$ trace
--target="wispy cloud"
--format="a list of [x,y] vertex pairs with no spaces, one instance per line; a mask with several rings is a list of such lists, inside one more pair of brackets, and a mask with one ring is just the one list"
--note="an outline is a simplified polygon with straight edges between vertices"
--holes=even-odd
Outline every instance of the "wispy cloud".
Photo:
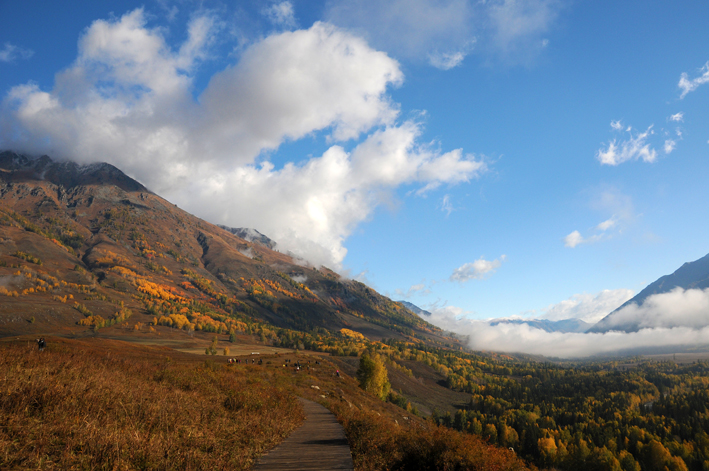
[[689,79],[688,73],[682,73],[679,81],[678,86],[682,91],[680,99],[682,99],[689,93],[697,89],[699,86],[709,82],[709,61],[699,70],[699,76],[693,79]]
[[407,299],[415,295],[420,294],[418,295],[425,294],[430,294],[430,290],[425,283],[418,283],[420,284],[415,284],[411,286],[405,291],[399,289],[395,290],[395,295],[400,298]]
[[442,198],[440,206],[441,211],[445,212],[448,216],[455,210],[451,201],[450,195],[447,194]]
[[587,235],[584,236],[580,231],[575,230],[563,238],[565,247],[572,248],[582,244],[590,244],[606,240],[621,234],[626,226],[632,222],[636,217],[633,203],[631,198],[614,187],[606,187],[595,196],[592,199],[590,203],[591,208],[599,212],[612,215],[586,231]]
[[18,58],[23,59],[28,59],[33,56],[34,52],[30,49],[23,48],[12,44],[7,41],[0,50],[0,62],[12,62]]
[[669,117],[669,120],[675,122],[683,122],[684,120],[684,114],[683,112],[679,112],[675,114],[674,114]]
[[[631,127],[627,128],[628,137],[623,140],[614,139],[608,143],[606,147],[598,150],[596,154],[596,158],[601,164],[615,166],[627,161],[641,159],[646,162],[655,162],[657,153],[646,140],[654,133],[652,124],[650,125],[645,132],[634,134]],[[616,131],[622,131],[622,124],[618,121],[611,121],[611,128]]]
[[482,279],[490,275],[496,271],[506,259],[506,255],[501,255],[500,258],[490,261],[486,260],[482,257],[474,262],[467,263],[456,269],[454,271],[450,277],[451,281],[465,282],[474,279]]
[[334,24],[360,32],[376,47],[386,50],[396,57],[413,61],[427,60],[430,65],[445,70],[458,66],[474,50],[512,62],[527,62],[545,48],[549,42],[545,36],[554,24],[564,3],[557,0],[395,0],[384,2],[376,0],[364,0],[356,2],[343,2],[331,0],[326,3],[325,18]]
[[284,1],[272,5],[264,9],[263,13],[274,25],[285,28],[293,28],[297,26],[293,4],[289,1]]

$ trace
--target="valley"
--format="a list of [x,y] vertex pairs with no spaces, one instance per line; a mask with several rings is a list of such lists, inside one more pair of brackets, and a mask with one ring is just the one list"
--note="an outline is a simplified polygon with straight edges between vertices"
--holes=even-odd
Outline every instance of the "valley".
[[[79,165],[0,152],[0,347],[4,364],[0,465],[3,469],[91,467],[104,466],[131,469],[248,469],[260,455],[272,448],[303,420],[295,396],[310,398],[325,405],[345,428],[357,469],[423,469],[557,469],[572,470],[705,469],[709,460],[708,361],[701,354],[578,361],[553,360],[538,356],[468,350],[466,340],[429,323],[425,311],[420,316],[365,285],[276,250],[269,238],[253,230],[226,230],[183,211],[108,164]],[[371,355],[383,359],[390,388],[382,400],[360,388],[357,379],[362,357]],[[109,411],[112,432],[100,426],[105,411]],[[40,354],[34,341],[46,337],[48,348]],[[229,363],[228,359],[256,359],[262,363]],[[172,428],[166,417],[185,418]],[[306,368],[296,371],[292,365],[298,361]]]

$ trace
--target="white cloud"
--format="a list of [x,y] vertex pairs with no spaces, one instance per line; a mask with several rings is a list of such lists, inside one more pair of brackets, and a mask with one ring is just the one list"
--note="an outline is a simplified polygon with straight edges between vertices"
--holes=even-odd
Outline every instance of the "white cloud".
[[[619,143],[615,138],[610,142],[605,150],[603,148],[598,150],[596,157],[601,164],[615,166],[627,161],[641,159],[646,162],[654,162],[658,153],[646,142],[649,136],[654,133],[651,125],[647,130],[634,136],[631,127],[627,130],[629,137]],[[619,122],[612,122],[611,125],[615,130],[619,130]]]
[[709,82],[709,62],[707,62],[699,71],[701,75],[693,79],[689,79],[687,73],[682,73],[679,81],[678,86],[682,91],[680,99],[682,99],[690,92],[694,91],[701,85]]
[[675,149],[676,145],[676,141],[671,139],[666,139],[664,145],[664,150],[665,154],[669,154]]
[[263,14],[275,25],[290,28],[297,26],[293,5],[290,1],[279,2],[263,10]]
[[500,267],[502,263],[506,260],[506,256],[503,255],[498,259],[490,261],[484,259],[483,257],[471,263],[467,263],[456,269],[454,271],[450,278],[451,281],[465,282],[474,279],[482,279],[494,273],[496,269]]
[[407,299],[411,297],[416,294],[429,294],[431,289],[427,289],[425,283],[420,283],[411,286],[407,291],[404,291],[399,289],[395,290],[395,295],[399,298]]
[[564,237],[564,243],[566,247],[573,248],[580,244],[586,242],[582,236],[579,231],[576,230]]
[[541,35],[547,32],[558,15],[561,8],[561,2],[554,0],[502,0],[489,2],[489,16],[493,25],[494,33],[493,41],[500,50],[508,54],[516,50],[523,50],[533,47],[543,48],[548,44],[548,40],[542,39]]
[[616,120],[618,121],[611,121],[611,128],[617,131],[619,131],[623,130],[624,126],[620,120]]
[[[47,154],[84,163],[100,160],[112,163],[160,194],[205,219],[237,227],[254,227],[278,242],[281,249],[290,250],[314,263],[338,268],[346,253],[344,242],[354,228],[371,215],[375,207],[391,198],[391,192],[401,184],[419,184],[419,195],[440,186],[466,182],[486,171],[485,163],[459,149],[444,153],[437,150],[437,144],[420,145],[421,124],[413,121],[397,122],[399,106],[387,96],[387,89],[404,81],[398,62],[371,48],[364,40],[325,23],[316,23],[309,29],[271,35],[245,49],[238,63],[214,75],[198,99],[193,98],[193,76],[207,56],[221,25],[210,15],[193,17],[186,42],[175,51],[165,43],[162,30],[148,28],[141,8],[112,21],[95,21],[80,38],[78,60],[57,76],[54,89],[47,92],[32,84],[15,86],[7,95],[0,118],[0,145],[22,151]],[[263,157],[286,141],[310,136],[321,131],[334,144],[320,156],[306,157],[277,168]],[[342,146],[351,139],[362,139],[349,151]]]
[[640,306],[632,303],[613,315],[606,327],[630,325],[637,325],[638,329],[649,328],[667,328],[682,327],[701,328],[709,324],[709,288],[704,290],[694,289],[683,290],[680,286],[666,293],[651,295]]
[[606,231],[609,229],[614,227],[617,223],[616,219],[613,217],[609,219],[600,223],[596,226],[596,229],[602,231]]
[[601,222],[590,230],[590,235],[583,236],[577,229],[563,238],[566,247],[573,248],[581,244],[590,244],[607,240],[623,233],[624,229],[633,222],[636,217],[633,204],[632,199],[615,188],[611,187],[605,188],[592,198],[590,206],[594,210],[608,214],[611,214],[611,217]]
[[[492,326],[486,321],[472,320],[465,317],[462,309],[453,307],[431,310],[432,316],[429,321],[443,328],[468,337],[469,347],[475,350],[489,350],[503,352],[518,352],[566,358],[584,357],[641,348],[648,349],[664,347],[686,348],[696,345],[707,345],[709,337],[709,290],[683,290],[679,288],[669,293],[650,296],[641,307],[632,305],[623,309],[617,325],[624,323],[636,323],[640,330],[630,333],[615,331],[604,333],[569,333],[549,332],[531,327],[526,324],[502,323]],[[626,290],[603,291],[591,299],[591,295],[578,295],[550,309],[552,315],[564,316],[569,313],[588,313],[592,319],[601,313],[600,305],[605,308],[629,295]]]
[[594,295],[586,293],[576,294],[567,299],[555,304],[549,306],[543,309],[544,314],[540,317],[555,321],[574,318],[580,319],[589,323],[596,323],[611,312],[616,309],[633,296],[633,291],[628,289],[617,289],[615,290],[604,290]]
[[448,70],[462,64],[466,54],[460,51],[455,51],[453,52],[444,52],[446,53],[433,52],[428,54],[429,62],[432,66],[442,70]]
[[25,59],[29,59],[34,53],[34,51],[14,45],[8,42],[6,42],[0,50],[0,62],[11,62],[18,58]]
[[674,114],[669,117],[669,120],[676,122],[683,122],[684,118],[684,114],[683,112],[679,112],[675,114]]
[[450,195],[446,194],[442,199],[440,207],[441,211],[445,212],[449,216],[454,210],[454,209],[453,205],[450,199]]
[[549,40],[543,37],[557,18],[562,2],[555,0],[491,0],[482,2],[471,0],[410,0],[342,2],[331,0],[326,4],[325,17],[331,22],[362,33],[377,47],[387,51],[398,57],[416,61],[426,58],[432,66],[446,70],[459,65],[472,50],[473,45],[481,45],[480,51],[499,55],[508,60],[525,62],[547,46]]
[[618,332],[598,333],[571,333],[549,332],[533,328],[526,324],[501,323],[494,326],[481,322],[472,323],[458,330],[459,334],[468,335],[470,348],[477,350],[490,350],[502,352],[518,352],[565,358],[575,358],[612,353],[632,349],[645,348],[674,347],[683,348],[695,345],[706,345],[709,337],[709,327],[694,329],[686,327],[646,329],[631,333]]

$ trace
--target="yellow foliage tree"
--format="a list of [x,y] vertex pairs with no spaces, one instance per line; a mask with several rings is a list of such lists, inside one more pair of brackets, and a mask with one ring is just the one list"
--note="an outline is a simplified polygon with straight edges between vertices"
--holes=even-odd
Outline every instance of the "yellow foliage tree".
[[390,384],[388,380],[388,373],[383,359],[379,355],[366,353],[361,356],[359,368],[356,374],[360,387],[366,391],[378,397],[385,401],[390,389]]

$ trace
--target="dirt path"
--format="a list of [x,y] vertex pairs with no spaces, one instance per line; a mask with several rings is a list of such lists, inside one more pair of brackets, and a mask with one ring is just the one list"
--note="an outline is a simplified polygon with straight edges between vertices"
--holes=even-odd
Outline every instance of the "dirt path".
[[258,471],[297,470],[353,470],[353,463],[348,442],[342,427],[337,421],[334,415],[321,405],[301,398],[306,415],[306,419],[302,426],[296,430],[282,443],[260,459],[252,470]]

